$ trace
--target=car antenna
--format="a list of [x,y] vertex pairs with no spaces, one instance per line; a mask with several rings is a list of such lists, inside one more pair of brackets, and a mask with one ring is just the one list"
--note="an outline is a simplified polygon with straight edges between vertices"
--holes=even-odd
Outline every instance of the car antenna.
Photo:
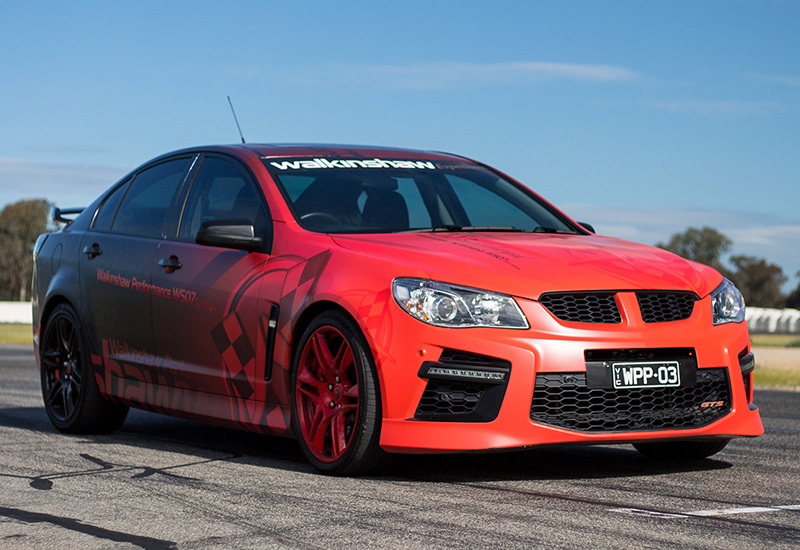
[[230,106],[235,122],[241,138],[242,144],[246,143],[241,130],[234,108],[231,101],[230,96],[227,96],[228,102]]

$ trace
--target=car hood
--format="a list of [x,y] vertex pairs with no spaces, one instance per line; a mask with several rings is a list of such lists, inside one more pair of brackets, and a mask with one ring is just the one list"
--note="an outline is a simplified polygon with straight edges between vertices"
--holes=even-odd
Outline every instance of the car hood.
[[712,268],[686,260],[666,251],[653,247],[602,236],[513,233],[398,233],[400,234],[340,235],[333,236],[335,242],[344,248],[367,255],[377,261],[381,260],[400,265],[397,276],[426,276],[432,279],[534,299],[544,292],[595,290],[689,290],[702,297],[711,292],[722,280],[722,276]]

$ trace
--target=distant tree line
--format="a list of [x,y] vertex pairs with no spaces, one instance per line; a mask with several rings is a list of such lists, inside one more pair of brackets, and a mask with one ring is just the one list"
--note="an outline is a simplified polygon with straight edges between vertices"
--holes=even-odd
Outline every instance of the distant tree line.
[[[655,245],[691,260],[711,266],[733,281],[743,294],[748,305],[778,308],[788,307],[800,309],[800,285],[787,295],[782,292],[782,286],[788,279],[779,266],[769,263],[764,259],[751,256],[739,255],[730,257],[730,266],[723,264],[722,257],[733,244],[730,239],[716,230],[708,227],[698,229],[689,227],[685,232],[674,234],[667,243],[659,243]],[[48,224],[49,203],[42,199],[20,201],[8,205],[0,211],[0,300],[23,301],[29,300],[32,275],[32,250],[38,235],[52,229]]]
[[791,307],[800,309],[800,285],[787,295],[782,292],[782,285],[788,280],[781,267],[767,262],[765,259],[752,256],[738,255],[730,257],[730,267],[723,264],[722,257],[733,244],[729,238],[712,228],[704,227],[702,229],[690,228],[682,233],[673,234],[668,243],[658,243],[657,246],[691,260],[708,265],[716,269],[733,282],[742,293],[748,305],[773,308]]
[[49,206],[48,202],[42,199],[20,201],[6,206],[0,212],[0,300],[9,301],[26,301],[30,299],[33,261],[33,247],[38,235],[47,231]]

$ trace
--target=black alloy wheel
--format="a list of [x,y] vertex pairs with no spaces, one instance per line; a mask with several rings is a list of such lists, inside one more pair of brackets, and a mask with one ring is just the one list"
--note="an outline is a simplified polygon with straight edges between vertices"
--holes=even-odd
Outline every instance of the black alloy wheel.
[[40,347],[42,392],[46,411],[52,423],[58,430],[69,433],[109,433],[122,426],[129,407],[108,401],[100,395],[81,328],[80,320],[74,308],[67,304],[59,304],[46,322]]

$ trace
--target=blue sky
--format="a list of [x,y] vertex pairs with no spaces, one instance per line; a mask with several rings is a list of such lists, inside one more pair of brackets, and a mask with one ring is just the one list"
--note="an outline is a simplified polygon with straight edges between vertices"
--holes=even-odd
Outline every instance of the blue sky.
[[734,239],[733,253],[760,256],[781,266],[795,288],[800,261],[800,1],[577,2],[496,1],[294,2],[41,2],[33,1],[4,4],[0,27],[0,205],[26,198],[45,198],[62,206],[82,206],[134,167],[160,153],[192,145],[238,142],[238,134],[225,97],[231,95],[244,135],[249,142],[325,142],[391,145],[456,152],[492,164],[539,192],[575,218],[593,223],[600,233],[653,244],[691,226],[712,226]]

